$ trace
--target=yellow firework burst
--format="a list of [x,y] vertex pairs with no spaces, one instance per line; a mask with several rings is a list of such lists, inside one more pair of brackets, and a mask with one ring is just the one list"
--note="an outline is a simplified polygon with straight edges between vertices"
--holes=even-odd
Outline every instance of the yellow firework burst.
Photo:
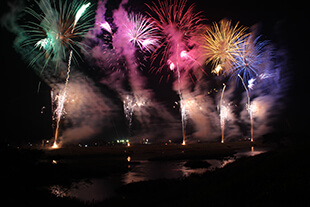
[[219,24],[213,22],[213,26],[207,28],[203,36],[204,40],[203,48],[205,49],[205,54],[207,59],[206,64],[211,62],[215,67],[220,65],[223,70],[227,71],[231,69],[234,62],[245,41],[245,40],[249,33],[246,33],[247,27],[239,26],[239,22],[234,26],[232,26],[231,21],[224,19],[219,22]]

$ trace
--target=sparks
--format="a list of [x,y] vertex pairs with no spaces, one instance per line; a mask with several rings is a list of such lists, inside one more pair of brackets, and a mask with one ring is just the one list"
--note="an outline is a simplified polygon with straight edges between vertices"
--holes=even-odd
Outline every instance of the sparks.
[[125,115],[129,123],[129,128],[130,128],[132,124],[132,120],[133,116],[135,110],[140,110],[138,109],[146,105],[146,103],[145,98],[136,96],[127,95],[123,101],[123,107]]
[[249,84],[249,80],[254,79],[255,79],[262,70],[263,69],[262,65],[263,65],[265,60],[263,56],[263,50],[266,45],[267,41],[259,41],[259,37],[254,39],[253,35],[249,35],[242,44],[239,44],[240,48],[235,55],[235,62],[233,62],[233,68],[230,72],[232,77],[236,76],[240,74],[245,82],[245,83]]
[[167,0],[163,2],[159,1],[157,5],[154,1],[152,6],[147,5],[151,11],[155,14],[153,17],[151,13],[148,13],[157,24],[162,35],[162,39],[163,43],[155,51],[152,56],[153,62],[158,58],[160,53],[159,50],[163,50],[161,57],[162,57],[160,61],[161,66],[157,70],[157,72],[161,72],[167,61],[168,64],[171,71],[173,71],[176,67],[176,73],[178,84],[177,90],[180,98],[182,127],[183,141],[185,143],[186,136],[185,123],[185,119],[183,111],[182,113],[184,107],[182,107],[183,103],[182,95],[180,86],[181,68],[186,68],[188,64],[184,62],[184,66],[181,58],[186,56],[191,44],[192,49],[193,48],[192,44],[199,35],[200,37],[200,32],[204,30],[204,26],[202,23],[204,19],[201,14],[201,12],[194,12],[194,4],[190,5],[187,11],[185,8],[187,0]]
[[[60,61],[63,61],[67,59],[68,55],[67,49],[69,48],[74,51],[77,56],[81,56],[77,53],[77,48],[82,49],[82,45],[77,40],[84,35],[91,26],[90,24],[90,13],[85,12],[90,5],[90,3],[84,4],[85,1],[70,4],[66,2],[64,3],[60,2],[58,6],[54,1],[46,0],[37,1],[40,11],[38,12],[29,7],[24,10],[34,18],[37,21],[29,22],[25,26],[28,37],[22,44],[24,47],[29,46],[35,46],[28,55],[32,57],[30,61],[30,65],[34,65],[39,60],[44,59],[44,64],[42,67],[41,74],[50,63],[56,63],[56,69],[59,68]],[[83,19],[83,23],[78,24],[78,21]],[[38,47],[39,51],[35,51]]]
[[213,73],[217,75],[219,75],[220,71],[222,71],[222,68],[220,64],[216,66],[214,70],[210,71]]
[[112,29],[109,23],[108,22],[104,22],[100,24],[100,27],[107,31],[108,32],[112,35]]
[[[33,16],[33,17],[41,23],[31,22],[30,21],[27,32],[31,38],[24,43],[24,45],[30,45],[34,43],[34,49],[39,47],[40,53],[29,63],[32,64],[43,56],[46,58],[45,63],[42,68],[41,73],[51,60],[55,61],[57,66],[62,61],[66,60],[68,52],[67,50],[69,47],[67,74],[64,88],[62,93],[58,98],[57,108],[55,112],[56,116],[56,126],[54,143],[53,147],[57,146],[57,141],[59,134],[59,126],[61,118],[64,112],[64,103],[66,99],[68,82],[69,82],[71,63],[73,55],[73,51],[77,53],[76,47],[82,48],[80,43],[75,39],[78,37],[82,37],[87,31],[90,26],[86,22],[77,25],[78,21],[82,18],[90,4],[91,3],[84,4],[84,1],[77,3],[68,4],[66,1],[63,5],[61,1],[58,7],[56,3],[48,0],[42,0],[37,3],[43,15],[27,7],[26,12]],[[90,14],[86,14],[86,18]]]
[[83,4],[77,12],[75,16],[74,25],[74,26],[73,29],[81,17],[85,12],[86,10],[90,5],[90,3],[86,3],[88,4]]
[[55,142],[54,142],[51,148],[54,149],[55,149],[59,148],[58,144]]
[[160,35],[154,21],[150,18],[148,18],[140,14],[135,14],[131,13],[128,17],[130,23],[129,25],[125,25],[127,29],[127,31],[128,41],[139,47],[141,50],[145,50],[149,52],[154,51],[156,47],[160,46],[159,45]]
[[186,9],[187,0],[167,0],[165,1],[158,1],[158,4],[153,2],[153,5],[147,5],[152,12],[147,12],[155,22],[159,29],[162,36],[162,42],[153,54],[152,57],[153,62],[159,57],[161,66],[157,68],[157,72],[161,72],[165,65],[165,62],[169,59],[175,62],[177,59],[180,65],[180,60],[178,60],[180,55],[184,57],[188,53],[185,51],[189,49],[189,45],[193,44],[197,40],[195,40],[205,28],[203,24],[204,19],[200,12],[194,12],[195,4],[190,5],[188,9]]
[[228,111],[227,107],[223,105],[223,100],[224,92],[226,88],[226,84],[223,84],[223,87],[221,95],[220,104],[220,123],[221,127],[222,135],[221,143],[224,143],[224,138],[225,126],[225,122],[227,118]]
[[247,106],[246,106],[250,116],[251,128],[251,137],[250,139],[252,143],[254,140],[254,124],[253,111],[251,107],[250,96],[249,97],[249,92],[247,88],[243,79],[239,73],[238,76],[241,80],[244,87],[246,91],[247,97]]
[[235,26],[232,26],[230,21],[224,19],[218,23],[220,24],[214,23],[212,27],[208,28],[205,32],[204,37],[204,44],[203,46],[205,50],[205,55],[207,59],[206,64],[210,62],[215,65],[220,65],[226,71],[231,70],[234,62],[236,62],[236,57],[241,49],[241,45],[245,42],[245,38],[250,34],[246,34],[247,27],[239,26],[238,22]]

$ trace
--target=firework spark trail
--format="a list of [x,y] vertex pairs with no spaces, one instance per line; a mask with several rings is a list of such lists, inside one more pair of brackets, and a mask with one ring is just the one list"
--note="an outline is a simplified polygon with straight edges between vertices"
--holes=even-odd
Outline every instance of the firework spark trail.
[[124,111],[127,121],[128,119],[129,125],[129,130],[131,130],[133,115],[135,111],[139,112],[143,109],[141,108],[147,106],[147,102],[145,97],[141,97],[129,95],[127,95],[125,99],[124,97],[123,103]]
[[255,141],[254,140],[254,127],[253,129],[254,125],[253,112],[251,105],[250,99],[249,92],[245,84],[243,79],[239,73],[238,76],[241,80],[244,87],[246,91],[247,97],[247,102],[248,102],[246,107],[247,107],[248,112],[250,116],[251,126],[251,142]]
[[[182,131],[182,136],[183,138],[182,145],[186,145],[186,128],[185,130],[186,124],[186,113],[184,109],[183,99],[180,85],[180,78],[181,74],[180,73],[179,63],[179,59],[178,57],[180,56],[177,56],[177,65],[178,81],[178,93],[180,98],[181,114]],[[177,55],[179,52],[179,45],[177,45]]]
[[223,104],[223,100],[224,92],[226,88],[226,84],[222,84],[224,85],[222,90],[220,102],[220,120],[222,135],[221,143],[224,143],[224,137],[225,125],[225,121],[227,118],[227,109]]
[[55,132],[54,141],[52,148],[58,148],[57,139],[58,141],[59,130],[59,126],[62,115],[63,117],[64,109],[64,105],[66,98],[67,94],[67,90],[70,76],[71,66],[72,56],[73,52],[71,49],[68,62],[67,74],[64,88],[62,94],[58,97],[58,101],[57,105],[56,112],[55,112],[57,116],[56,124],[56,128]]
[[128,119],[129,130],[131,129],[132,123],[132,118],[134,111],[134,101],[132,96],[131,98],[128,94],[128,97],[127,95],[125,99],[124,97],[123,104],[124,111],[127,121]]

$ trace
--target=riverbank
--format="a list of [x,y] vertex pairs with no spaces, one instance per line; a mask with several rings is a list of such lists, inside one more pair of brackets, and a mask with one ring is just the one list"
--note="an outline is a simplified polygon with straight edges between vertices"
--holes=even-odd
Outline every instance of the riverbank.
[[223,144],[215,142],[190,144],[186,145],[176,144],[169,144],[165,143],[144,145],[140,144],[133,144],[129,147],[125,145],[106,146],[90,147],[82,147],[74,146],[56,149],[42,148],[46,155],[53,158],[68,159],[91,158],[97,157],[112,158],[130,157],[135,160],[169,160],[192,159],[220,159],[227,156],[230,156],[238,150],[249,150],[252,146],[264,148],[274,148],[275,144],[265,144],[260,141],[251,142],[247,141],[242,141],[240,142],[228,142]]

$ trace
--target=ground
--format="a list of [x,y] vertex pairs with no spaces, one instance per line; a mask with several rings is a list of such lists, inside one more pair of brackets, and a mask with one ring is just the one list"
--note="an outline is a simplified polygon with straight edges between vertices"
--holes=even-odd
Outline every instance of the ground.
[[[222,143],[210,143],[187,145],[168,145],[162,144],[154,145],[111,146],[92,148],[84,148],[74,147],[55,150],[46,150],[1,148],[2,166],[2,185],[5,190],[4,201],[14,205],[26,206],[30,205],[35,206],[58,206],[121,206],[126,205],[145,206],[169,206],[173,205],[184,206],[227,206],[233,204],[240,206],[302,206],[307,201],[306,189],[310,188],[309,170],[306,166],[308,159],[307,147],[309,143],[295,144],[289,144],[273,150],[267,153],[253,157],[243,158],[221,169],[201,175],[196,175],[181,179],[148,181],[126,185],[117,190],[117,196],[103,202],[90,204],[84,204],[77,200],[68,198],[57,198],[49,193],[45,187],[53,184],[70,185],[71,180],[89,177],[97,177],[127,170],[127,157],[130,156],[134,159],[164,160],[171,159],[195,159],[218,158],[229,155],[237,149],[250,148],[253,143],[248,142]],[[260,146],[263,144],[258,142],[253,145]],[[53,163],[54,159],[58,164]]]

